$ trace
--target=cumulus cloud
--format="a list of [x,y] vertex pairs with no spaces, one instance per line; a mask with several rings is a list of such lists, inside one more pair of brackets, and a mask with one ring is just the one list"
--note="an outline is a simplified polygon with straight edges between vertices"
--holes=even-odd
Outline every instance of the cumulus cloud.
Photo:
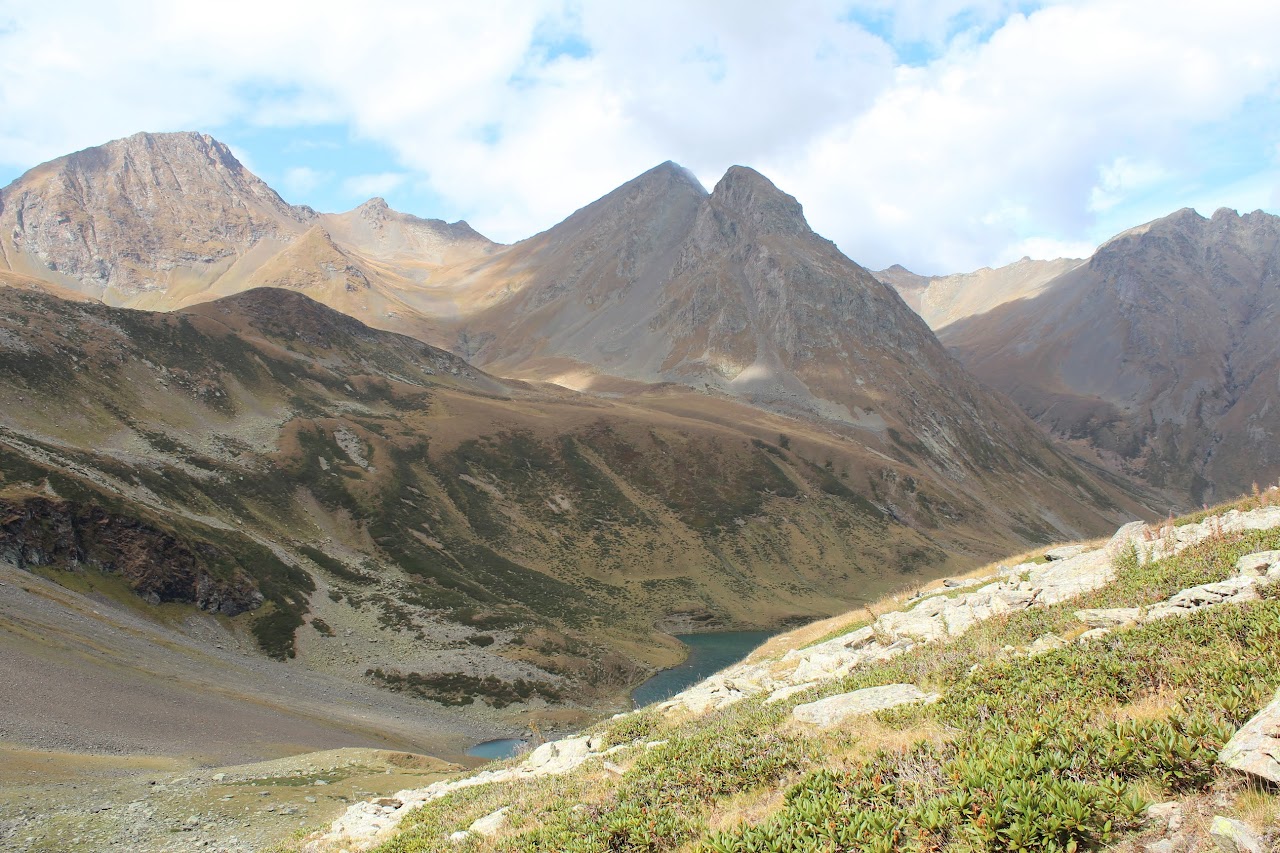
[[[902,262],[923,272],[955,271],[1014,259],[1031,247],[1077,248],[1126,211],[1132,197],[1195,182],[1205,169],[1201,140],[1247,108],[1275,109],[1280,62],[1270,37],[1280,26],[1280,5],[1230,0],[1211,6],[1179,0],[1082,0],[1046,5],[1014,0],[796,0],[711,0],[613,4],[560,0],[426,4],[402,0],[370,0],[358,8],[324,0],[224,1],[216,14],[188,3],[67,0],[11,10],[12,24],[0,31],[0,160],[21,167],[142,129],[299,128],[333,123],[392,152],[399,171],[368,175],[359,166],[328,179],[355,196],[381,194],[401,182],[424,186],[448,209],[412,211],[426,216],[464,217],[495,239],[513,240],[540,230],[661,160],[676,159],[710,186],[731,163],[755,165],[803,202],[814,226],[870,267]],[[295,192],[322,176],[296,170],[283,177]]]

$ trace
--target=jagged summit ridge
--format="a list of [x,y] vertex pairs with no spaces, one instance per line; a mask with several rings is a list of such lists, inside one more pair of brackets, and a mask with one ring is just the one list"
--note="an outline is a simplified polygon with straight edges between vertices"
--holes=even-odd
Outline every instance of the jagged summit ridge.
[[772,181],[753,169],[736,165],[729,168],[712,192],[710,200],[712,205],[722,210],[734,213],[751,226],[756,232],[799,235],[811,233],[800,203],[792,196],[780,190]]

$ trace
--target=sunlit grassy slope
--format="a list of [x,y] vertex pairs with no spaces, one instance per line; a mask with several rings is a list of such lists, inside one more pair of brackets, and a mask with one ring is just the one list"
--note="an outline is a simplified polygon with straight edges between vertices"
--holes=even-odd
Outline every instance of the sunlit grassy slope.
[[[1083,632],[1076,609],[1150,605],[1182,589],[1227,578],[1241,555],[1280,548],[1280,529],[1212,537],[1174,556],[1140,565],[1132,551],[1118,555],[1114,582],[1072,601],[990,619],[950,643],[926,645],[769,706],[756,696],[704,716],[672,717],[651,709],[608,721],[595,729],[612,744],[635,744],[606,762],[589,762],[569,776],[469,788],[428,804],[406,821],[398,837],[379,848],[380,853],[438,850],[493,851],[616,851],[1075,850],[1127,844],[1158,831],[1145,816],[1151,803],[1180,799],[1188,816],[1187,832],[1204,834],[1207,813],[1237,814],[1264,828],[1280,818],[1276,793],[1249,787],[1215,761],[1220,747],[1280,688],[1280,588],[1263,586],[1260,599],[1116,631],[1099,641],[1076,643],[1033,657],[1009,653],[1052,631],[1069,640]],[[792,721],[793,706],[858,688],[904,681],[943,695],[938,703],[891,710],[830,731],[813,731]],[[508,807],[506,826],[497,836],[450,841],[448,836],[502,807]],[[764,653],[777,655],[823,636],[809,628],[781,638]],[[859,626],[867,614],[852,613],[841,626],[820,626],[827,635]],[[1247,509],[1274,499],[1274,491],[1221,507]]]

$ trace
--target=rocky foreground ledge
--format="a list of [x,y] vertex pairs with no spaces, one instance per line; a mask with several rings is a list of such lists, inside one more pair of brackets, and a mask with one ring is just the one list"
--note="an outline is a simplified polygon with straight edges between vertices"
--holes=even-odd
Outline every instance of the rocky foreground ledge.
[[[907,607],[880,615],[869,625],[802,649],[793,649],[774,660],[747,662],[727,668],[656,707],[670,715],[702,715],[751,697],[763,695],[766,703],[777,702],[923,644],[947,642],[992,617],[1021,610],[1060,604],[1104,586],[1116,578],[1115,564],[1126,554],[1142,563],[1168,557],[1210,537],[1280,528],[1280,506],[1266,506],[1249,511],[1231,510],[1198,523],[1154,529],[1138,521],[1122,526],[1103,547],[1089,549],[1076,546],[1054,554],[1062,559],[1000,567],[993,575],[946,583],[938,592],[914,598]],[[307,853],[350,853],[365,850],[391,837],[402,820],[416,807],[463,788],[567,773],[592,760],[609,769],[612,754],[644,744],[626,744],[606,749],[603,737],[581,736],[546,743],[534,750],[519,764],[355,804],[326,831],[308,840],[302,848]],[[1204,609],[1255,600],[1260,585],[1280,582],[1280,551],[1265,551],[1242,557],[1227,580],[1184,589],[1160,603],[1144,607],[1076,611],[1076,616],[1087,629],[1074,642],[1089,643],[1113,631],[1146,622],[1188,615]],[[1261,780],[1280,785],[1280,692],[1272,702],[1242,727],[1220,754],[1222,764]],[[900,705],[937,700],[913,685],[894,684],[868,688],[796,706],[791,714],[798,723],[821,727],[837,726],[853,717]],[[1228,821],[1213,826],[1212,835],[1239,850],[1251,849],[1247,829]],[[470,833],[487,836],[501,830],[506,810],[500,808],[457,835],[460,842]],[[1068,643],[1061,637],[1046,634],[1024,649],[1005,648],[1006,655],[1036,655]]]

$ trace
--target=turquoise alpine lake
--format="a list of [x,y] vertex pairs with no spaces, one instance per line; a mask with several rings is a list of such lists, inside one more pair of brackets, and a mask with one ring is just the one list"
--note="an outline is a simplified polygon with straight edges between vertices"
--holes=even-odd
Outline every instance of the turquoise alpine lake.
[[529,742],[525,739],[515,738],[503,738],[486,741],[475,745],[466,750],[466,754],[470,756],[496,760],[510,758]]
[[665,700],[714,673],[741,660],[772,636],[774,632],[762,631],[741,631],[676,635],[677,639],[689,647],[689,654],[683,664],[658,672],[633,690],[632,699],[636,708]]

